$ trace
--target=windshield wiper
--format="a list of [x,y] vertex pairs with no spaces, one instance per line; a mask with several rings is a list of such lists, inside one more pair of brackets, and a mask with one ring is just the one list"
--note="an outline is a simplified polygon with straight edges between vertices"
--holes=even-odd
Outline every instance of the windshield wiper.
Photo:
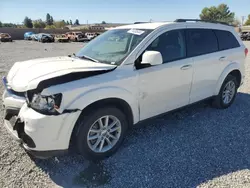
[[88,56],[84,55],[80,56],[76,56],[79,58],[86,59],[94,62],[101,63],[99,61]]

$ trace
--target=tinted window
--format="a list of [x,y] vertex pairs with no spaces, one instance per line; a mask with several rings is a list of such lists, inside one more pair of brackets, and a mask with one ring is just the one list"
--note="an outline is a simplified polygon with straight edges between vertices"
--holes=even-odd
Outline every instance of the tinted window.
[[189,57],[206,54],[218,51],[218,44],[217,39],[214,32],[212,30],[206,29],[188,29],[187,32],[187,52]]
[[163,58],[163,63],[164,63],[180,59],[186,57],[186,49],[184,31],[182,30],[174,30],[165,33],[156,38],[146,50],[158,51],[160,52]]
[[236,38],[235,37],[231,32],[227,31],[215,30],[216,35],[218,39],[219,44],[219,48],[220,50],[224,50],[234,48],[241,46],[240,45]]

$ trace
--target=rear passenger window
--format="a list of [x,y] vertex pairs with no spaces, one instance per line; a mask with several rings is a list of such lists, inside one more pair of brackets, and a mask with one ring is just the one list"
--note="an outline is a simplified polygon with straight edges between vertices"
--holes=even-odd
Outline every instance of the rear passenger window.
[[240,46],[239,42],[237,40],[234,35],[230,32],[229,31],[215,30],[215,33],[218,39],[219,45],[219,49],[222,50],[230,49],[232,48],[236,48]]
[[212,30],[208,29],[187,29],[187,53],[189,57],[191,57],[206,54],[218,51],[218,44],[217,39],[215,34]]

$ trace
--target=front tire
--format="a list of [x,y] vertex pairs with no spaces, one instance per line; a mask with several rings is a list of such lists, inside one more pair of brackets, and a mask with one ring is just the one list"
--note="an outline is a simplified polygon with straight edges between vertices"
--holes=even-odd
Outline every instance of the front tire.
[[235,99],[237,92],[238,86],[239,88],[239,83],[237,83],[237,81],[236,77],[232,76],[233,75],[228,75],[224,81],[222,85],[219,93],[215,98],[212,105],[216,108],[221,109],[225,109],[231,106]]
[[87,114],[83,114],[78,118],[77,124],[78,130],[76,134],[76,143],[78,152],[82,155],[89,160],[101,160],[111,155],[116,152],[119,147],[124,139],[128,127],[128,123],[125,115],[122,111],[115,107],[110,107],[102,108]]

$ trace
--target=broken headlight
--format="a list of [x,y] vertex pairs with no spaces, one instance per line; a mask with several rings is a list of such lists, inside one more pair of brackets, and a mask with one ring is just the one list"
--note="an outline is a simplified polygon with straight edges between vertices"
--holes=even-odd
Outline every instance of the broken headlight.
[[28,103],[29,107],[30,107],[36,111],[37,111],[43,114],[50,115],[54,115],[59,114],[57,110],[61,107],[60,106],[62,98],[62,94],[60,93],[61,94],[57,94],[49,96],[43,96],[40,94],[34,94],[31,99]]

